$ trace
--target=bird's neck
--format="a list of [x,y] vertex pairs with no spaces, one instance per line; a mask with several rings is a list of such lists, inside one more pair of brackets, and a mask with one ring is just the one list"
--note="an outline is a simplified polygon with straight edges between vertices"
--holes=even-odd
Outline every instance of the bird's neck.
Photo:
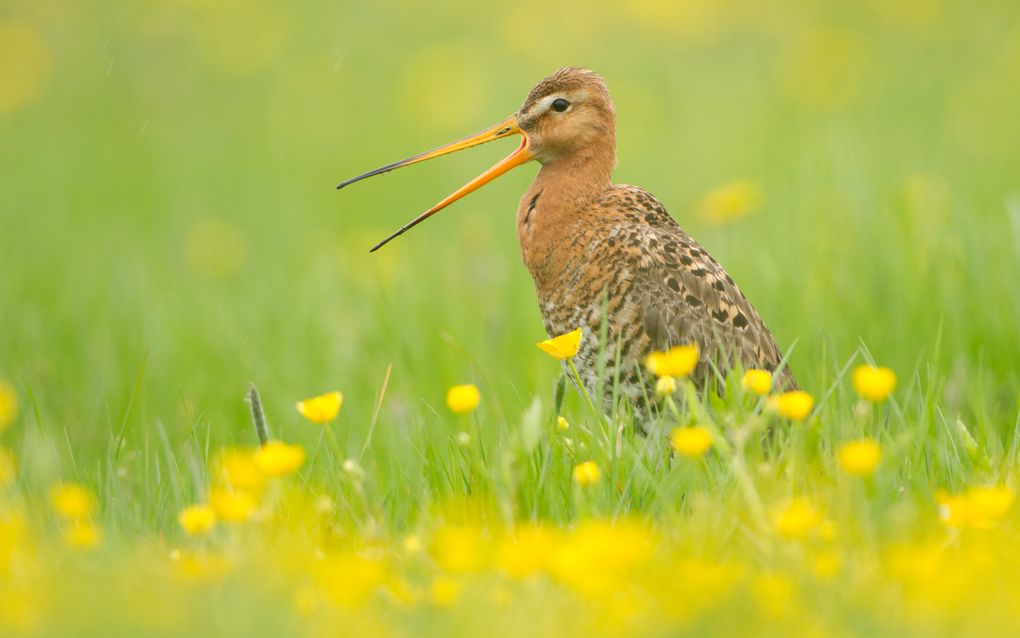
[[614,140],[607,139],[605,144],[589,146],[545,162],[520,203],[517,219],[518,232],[523,258],[537,284],[557,276],[567,264],[568,251],[562,250],[576,234],[578,224],[584,222],[585,214],[594,202],[612,187],[611,175],[616,161]]
[[548,200],[555,200],[570,208],[569,204],[573,203],[579,208],[600,196],[611,186],[611,175],[616,161],[614,144],[609,143],[586,147],[575,152],[558,157],[544,163],[528,192],[542,191],[543,198],[549,195]]

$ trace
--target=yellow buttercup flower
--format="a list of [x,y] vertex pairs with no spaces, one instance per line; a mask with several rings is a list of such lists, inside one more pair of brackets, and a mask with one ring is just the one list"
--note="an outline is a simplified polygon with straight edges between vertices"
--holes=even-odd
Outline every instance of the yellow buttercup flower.
[[446,402],[450,410],[456,414],[465,414],[474,410],[480,402],[480,393],[477,387],[472,384],[463,384],[450,387],[447,393]]
[[579,464],[574,467],[572,473],[573,481],[583,488],[597,484],[601,479],[601,470],[595,462],[591,461],[587,461]]
[[770,405],[783,417],[793,421],[799,421],[807,418],[810,414],[814,406],[814,398],[808,393],[801,390],[795,390],[782,393],[772,398]]
[[664,375],[657,379],[655,390],[657,396],[662,397],[670,396],[674,394],[676,390],[676,381],[672,376]]
[[977,486],[969,489],[968,494],[974,509],[979,517],[990,520],[997,520],[1003,518],[1010,508],[1014,500],[1014,492],[1007,486]]
[[218,519],[228,522],[243,522],[248,520],[257,508],[258,504],[256,498],[250,492],[239,490],[232,490],[221,487],[215,487],[210,490],[209,497],[209,503]]
[[759,396],[764,396],[770,391],[772,383],[772,375],[769,371],[760,369],[751,369],[746,371],[743,376],[741,384],[743,388]]
[[96,497],[90,489],[75,483],[65,483],[54,486],[50,491],[50,503],[54,510],[61,516],[69,520],[82,519],[92,514],[97,504]]
[[70,522],[64,529],[62,534],[65,543],[70,547],[83,550],[91,550],[98,546],[100,541],[100,533],[98,528],[92,521],[85,519],[78,519]]
[[240,490],[258,492],[264,487],[267,479],[266,473],[261,469],[256,461],[254,451],[248,448],[228,448],[220,451],[215,458],[213,473],[218,482]]
[[6,430],[13,422],[17,415],[18,409],[18,402],[17,395],[13,387],[8,382],[0,381],[0,432]]
[[472,525],[458,525],[439,528],[435,533],[431,550],[436,561],[446,572],[477,572],[485,567],[488,548],[482,528]]
[[430,589],[430,598],[433,604],[440,607],[451,607],[456,604],[460,598],[463,587],[462,583],[455,579],[444,576],[438,576],[432,581]]
[[296,402],[296,409],[306,419],[315,424],[321,425],[330,422],[336,418],[342,406],[343,400],[343,395],[338,391],[333,391],[314,397]]
[[712,435],[709,429],[703,426],[677,427],[671,432],[670,441],[673,448],[683,456],[691,458],[701,457],[708,452],[712,445]]
[[16,476],[17,466],[17,461],[13,450],[0,446],[0,488],[10,485],[14,480]]
[[562,416],[557,416],[557,423],[556,427],[558,431],[563,432],[569,430],[570,426],[569,422]]
[[187,534],[194,536],[203,535],[212,530],[215,525],[216,519],[215,511],[209,505],[199,504],[195,504],[187,507],[180,511],[177,518],[178,522]]
[[516,528],[512,535],[503,538],[497,547],[495,562],[498,569],[515,579],[525,579],[552,568],[561,540],[559,531],[542,525],[526,523]]
[[863,398],[872,402],[880,402],[886,399],[896,387],[897,378],[894,371],[886,367],[862,365],[855,368],[852,373],[852,381],[855,391]]
[[822,528],[826,520],[823,514],[808,498],[800,497],[792,500],[773,514],[773,523],[775,532],[782,537],[790,539],[804,539],[810,534]]
[[582,334],[581,328],[577,328],[571,332],[537,343],[537,347],[545,352],[555,359],[560,360],[565,360],[574,357],[578,352]]
[[968,527],[983,529],[991,528],[1008,513],[1015,498],[1014,492],[1007,486],[976,486],[970,488],[961,494],[951,495],[941,491],[935,495],[939,505],[939,515],[944,524],[955,528]]
[[854,476],[866,476],[871,474],[875,471],[881,460],[882,450],[880,444],[873,439],[863,438],[858,440],[847,442],[840,445],[837,451],[838,462],[843,471]]
[[0,117],[33,103],[44,91],[53,67],[54,49],[47,46],[48,39],[44,36],[45,31],[31,27],[27,22],[4,20],[0,22]]
[[722,224],[738,220],[756,211],[761,203],[761,194],[759,186],[754,182],[746,180],[740,180],[723,185],[707,193],[698,205],[699,212],[706,222],[714,224]]
[[270,441],[257,449],[254,454],[255,461],[260,470],[270,477],[278,477],[293,473],[302,465],[306,457],[305,450],[299,445],[292,445],[279,441]]
[[666,352],[657,351],[650,354],[645,358],[645,366],[650,372],[658,377],[670,376],[676,378],[685,378],[693,371],[697,364],[699,356],[698,345],[692,344],[672,347]]

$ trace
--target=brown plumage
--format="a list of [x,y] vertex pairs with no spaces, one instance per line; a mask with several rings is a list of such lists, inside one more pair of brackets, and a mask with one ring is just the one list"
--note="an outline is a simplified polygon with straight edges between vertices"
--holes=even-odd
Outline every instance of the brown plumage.
[[[582,327],[584,338],[575,362],[586,389],[611,400],[614,384],[618,393],[638,402],[651,395],[651,379],[641,367],[648,353],[684,343],[697,343],[703,357],[691,378],[702,387],[718,369],[723,372],[733,367],[777,369],[783,357],[769,329],[729,275],[697,242],[684,232],[654,197],[639,187],[613,184],[610,176],[615,165],[615,109],[602,77],[589,70],[567,67],[541,81],[528,96],[518,113],[484,132],[343,182],[341,187],[356,180],[512,134],[520,134],[524,141],[513,154],[376,246],[374,250],[457,199],[508,170],[535,158],[543,166],[518,207],[517,226],[523,259],[534,280],[540,308],[548,335],[555,336]],[[792,375],[784,368],[779,384],[795,388]]]

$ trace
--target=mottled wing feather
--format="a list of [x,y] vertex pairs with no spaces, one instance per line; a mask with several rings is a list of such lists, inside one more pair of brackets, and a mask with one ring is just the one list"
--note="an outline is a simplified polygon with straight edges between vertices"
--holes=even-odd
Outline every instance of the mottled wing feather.
[[[704,356],[693,378],[701,385],[713,374],[709,360],[724,371],[739,362],[744,368],[757,367],[775,370],[782,358],[773,336],[759,315],[728,274],[699,244],[683,231],[655,198],[638,187],[621,186],[610,192],[625,201],[625,206],[618,206],[622,213],[618,236],[628,238],[632,277],[630,294],[643,315],[642,328],[650,349],[661,349],[685,343],[697,343]],[[792,375],[785,371],[782,383],[791,387],[795,385]]]

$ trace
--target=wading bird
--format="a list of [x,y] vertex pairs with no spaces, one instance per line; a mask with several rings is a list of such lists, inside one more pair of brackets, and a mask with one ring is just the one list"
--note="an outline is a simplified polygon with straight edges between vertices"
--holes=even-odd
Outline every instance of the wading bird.
[[[523,260],[532,275],[546,331],[552,337],[582,327],[584,338],[575,360],[582,383],[591,394],[600,393],[610,410],[613,389],[639,404],[652,395],[653,381],[641,369],[647,354],[674,345],[696,343],[703,356],[691,378],[701,388],[716,374],[736,366],[776,370],[782,363],[781,351],[762,319],[725,270],[673,220],[658,200],[640,187],[613,184],[610,177],[615,166],[615,109],[603,78],[590,70],[567,67],[542,80],[531,91],[517,113],[480,133],[345,180],[337,189],[366,178],[508,136],[519,135],[522,141],[514,152],[373,247],[372,252],[460,198],[516,167],[536,159],[542,167],[519,203],[517,227]],[[785,367],[776,383],[790,388],[797,384]]]

